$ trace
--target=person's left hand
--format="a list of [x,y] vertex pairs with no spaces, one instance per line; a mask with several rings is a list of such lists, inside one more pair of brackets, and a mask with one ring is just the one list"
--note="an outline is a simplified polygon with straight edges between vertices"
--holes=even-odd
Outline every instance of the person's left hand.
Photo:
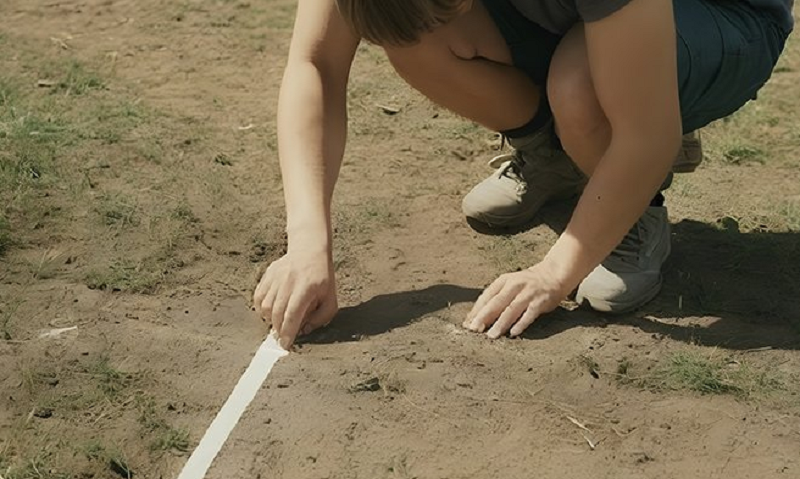
[[510,331],[510,336],[518,336],[540,316],[555,309],[568,294],[555,275],[543,262],[520,272],[504,274],[487,287],[477,300],[462,326],[475,332],[482,333],[488,329],[487,336],[492,339],[496,339]]

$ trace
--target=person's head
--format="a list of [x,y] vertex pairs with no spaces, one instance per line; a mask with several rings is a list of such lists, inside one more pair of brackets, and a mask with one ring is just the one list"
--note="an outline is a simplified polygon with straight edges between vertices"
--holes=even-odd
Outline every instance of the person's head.
[[339,11],[354,32],[369,42],[380,45],[393,46],[411,45],[417,42],[422,34],[426,33],[458,16],[471,6],[473,0],[336,0]]

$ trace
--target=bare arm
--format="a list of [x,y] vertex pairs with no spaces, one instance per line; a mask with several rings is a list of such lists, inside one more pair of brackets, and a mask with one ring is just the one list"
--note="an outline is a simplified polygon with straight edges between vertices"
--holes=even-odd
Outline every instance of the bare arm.
[[644,211],[670,169],[673,158],[680,145],[681,125],[678,95],[674,19],[671,0],[635,0],[620,11],[603,20],[586,24],[586,38],[591,72],[598,99],[612,127],[611,143],[588,184],[565,232],[545,259],[553,265],[557,275],[571,290],[609,254]]
[[681,139],[681,124],[678,98],[675,30],[671,0],[633,0],[630,4],[603,20],[587,24],[585,30],[591,75],[599,102],[611,125],[612,135],[610,145],[596,167],[567,228],[542,262],[526,270],[503,275],[490,285],[477,301],[464,325],[479,332],[493,324],[487,333],[493,339],[509,331],[512,336],[520,335],[539,315],[552,310],[609,254],[644,211],[670,169]]
[[350,67],[359,40],[352,35],[338,13],[332,0],[300,0],[288,61],[281,88],[278,112],[279,155],[283,177],[288,220],[289,247],[318,248],[330,252],[330,212],[331,198],[340,167],[346,139],[346,90]]
[[338,12],[333,0],[300,0],[288,61],[281,88],[278,112],[279,153],[287,212],[288,253],[269,266],[254,293],[254,304],[263,318],[270,322],[279,335],[281,346],[289,349],[298,334],[306,333],[329,322],[338,309],[331,253],[331,203],[334,186],[338,177],[346,140],[346,89],[351,65],[359,40],[350,31]]

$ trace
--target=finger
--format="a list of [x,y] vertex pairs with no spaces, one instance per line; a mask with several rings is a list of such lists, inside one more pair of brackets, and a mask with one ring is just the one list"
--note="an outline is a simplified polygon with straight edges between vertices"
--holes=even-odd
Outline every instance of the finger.
[[301,330],[303,335],[308,334],[315,330],[328,325],[332,320],[338,310],[338,307],[335,299],[326,299],[320,304],[318,308],[310,312],[307,316],[306,322]]
[[468,320],[474,319],[475,315],[495,296],[502,290],[506,283],[505,277],[501,276],[494,281],[487,287],[483,291],[476,301],[468,316]]
[[288,285],[284,282],[274,288],[276,292],[273,302],[270,319],[274,329],[279,337],[282,331],[284,315],[288,304],[289,297],[293,288],[292,285]]
[[306,289],[300,294],[295,293],[289,298],[282,324],[280,335],[280,344],[284,349],[289,350],[295,339],[304,321],[312,302],[312,296],[310,291]]
[[506,283],[505,277],[501,276],[488,286],[477,299],[466,319],[465,324],[464,322],[465,327],[469,327],[478,312],[496,295],[502,290]]
[[[272,283],[264,298],[261,302],[259,309],[262,318],[267,322],[272,323],[272,311],[274,307],[274,303],[280,286],[280,284]],[[273,323],[272,328],[275,329],[275,325]]]
[[260,313],[260,308],[267,294],[272,283],[272,277],[269,268],[263,275],[254,291],[253,298],[253,304]]
[[490,339],[496,339],[507,333],[528,308],[529,302],[518,297],[513,300],[503,312],[488,332],[486,333]]
[[488,326],[496,321],[507,307],[512,303],[521,287],[519,284],[513,286],[504,288],[501,292],[496,295],[477,313],[469,328],[477,332],[484,332]]
[[510,335],[513,337],[519,336],[521,334],[541,315],[541,310],[537,307],[529,307],[524,313],[516,324],[511,328]]

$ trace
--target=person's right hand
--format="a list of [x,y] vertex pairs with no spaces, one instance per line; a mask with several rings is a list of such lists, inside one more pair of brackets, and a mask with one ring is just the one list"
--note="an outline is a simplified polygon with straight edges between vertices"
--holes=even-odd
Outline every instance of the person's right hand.
[[264,320],[270,322],[277,333],[281,347],[287,350],[292,346],[298,334],[307,334],[316,329],[326,325],[331,321],[338,310],[334,272],[331,257],[327,254],[307,254],[290,252],[270,265],[262,277],[254,293],[254,306]]

